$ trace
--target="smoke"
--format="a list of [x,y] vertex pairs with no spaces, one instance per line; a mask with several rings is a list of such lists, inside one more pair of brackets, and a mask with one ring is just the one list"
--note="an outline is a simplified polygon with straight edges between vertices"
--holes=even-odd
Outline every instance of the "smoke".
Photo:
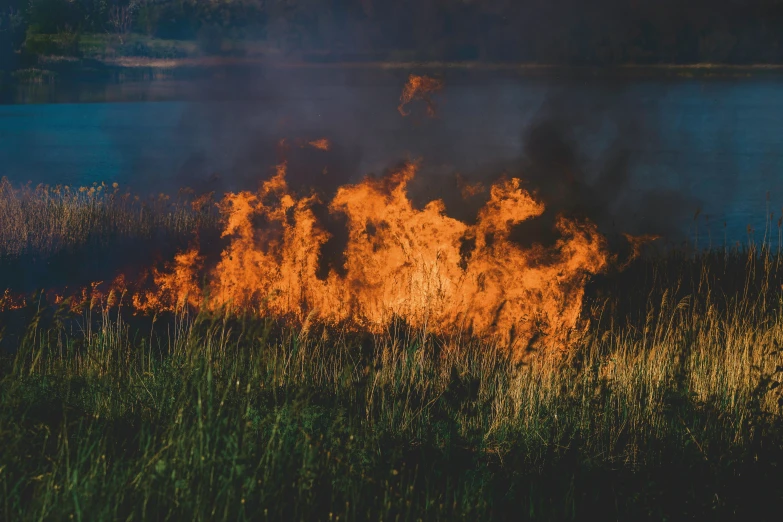
[[509,159],[491,159],[473,168],[425,169],[421,179],[412,184],[413,199],[421,204],[435,197],[443,198],[450,216],[466,221],[472,221],[488,196],[486,189],[501,176],[519,177],[546,206],[545,214],[517,225],[511,238],[526,247],[534,244],[551,245],[560,237],[554,223],[558,215],[594,222],[614,247],[627,246],[624,235],[657,235],[669,241],[678,242],[684,239],[693,213],[704,205],[696,195],[679,189],[667,187],[666,178],[685,178],[686,172],[667,172],[664,167],[649,169],[649,163],[662,148],[656,100],[639,101],[640,93],[623,80],[594,80],[574,79],[566,82],[552,81],[540,86],[542,99],[537,106],[528,108],[527,119],[520,117],[517,154]]
[[[395,80],[385,80],[383,72],[375,77],[387,87],[379,89],[362,78],[351,77],[350,72],[312,73],[275,67],[258,67],[248,69],[226,68],[209,78],[183,80],[180,95],[184,100],[174,123],[167,123],[169,135],[164,137],[171,155],[176,157],[175,166],[168,172],[159,172],[160,156],[166,152],[128,138],[109,125],[106,131],[116,136],[115,142],[128,166],[123,176],[140,192],[174,191],[186,186],[201,192],[224,192],[257,189],[260,182],[269,177],[278,163],[289,162],[289,180],[294,187],[327,192],[346,182],[361,179],[362,161],[376,129],[366,107],[383,107],[380,100],[387,99],[388,110],[380,125],[385,125],[392,117],[399,118],[395,103],[398,87]],[[308,143],[322,138],[329,142],[329,150],[322,150]]]
[[[518,176],[548,207],[543,216],[519,224],[512,236],[520,244],[552,244],[559,236],[553,224],[557,215],[592,221],[613,243],[622,242],[622,234],[655,234],[676,241],[684,237],[687,223],[702,202],[681,190],[661,188],[658,182],[639,176],[646,153],[660,146],[660,129],[654,99],[640,102],[639,95],[626,81],[614,79],[554,78],[546,81],[489,74],[470,77],[459,73],[438,73],[444,91],[433,95],[439,111],[429,118],[426,103],[413,102],[410,117],[402,117],[396,109],[409,72],[385,70],[293,69],[270,67],[254,70],[225,70],[209,79],[189,82],[186,102],[170,139],[181,158],[173,172],[161,173],[151,168],[156,158],[133,142],[119,144],[134,170],[129,177],[141,192],[173,191],[186,186],[199,192],[253,190],[272,175],[275,165],[286,162],[290,187],[301,194],[316,192],[324,203],[331,200],[339,186],[360,181],[365,175],[382,175],[407,160],[419,160],[420,170],[410,185],[411,200],[419,207],[434,199],[444,199],[448,215],[470,223],[488,197],[486,188],[503,176]],[[340,218],[323,209],[315,210],[336,238],[333,242],[336,250],[343,235]],[[309,141],[327,139],[328,151],[309,145]],[[325,265],[339,267],[339,257]]]
[[659,127],[654,110],[638,111],[638,101],[628,94],[622,84],[616,86],[600,84],[596,90],[588,89],[585,96],[574,97],[572,92],[551,92],[534,120],[522,135],[521,175],[546,206],[546,212],[538,218],[521,224],[514,233],[519,242],[551,244],[556,238],[554,219],[557,215],[588,220],[596,224],[613,244],[625,234],[640,235],[658,235],[668,240],[682,240],[688,219],[701,204],[695,195],[652,185],[639,174],[645,150],[660,148]]

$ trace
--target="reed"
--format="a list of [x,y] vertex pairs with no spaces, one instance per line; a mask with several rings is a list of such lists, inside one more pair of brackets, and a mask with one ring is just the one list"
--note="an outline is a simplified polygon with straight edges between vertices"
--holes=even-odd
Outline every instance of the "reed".
[[210,225],[215,219],[209,194],[195,197],[193,191],[186,189],[179,192],[175,198],[162,194],[145,198],[122,191],[117,183],[108,186],[104,183],[79,187],[38,185],[34,187],[28,184],[17,188],[3,177],[0,181],[0,240],[0,257],[11,258],[33,253],[39,256],[50,255],[64,249],[72,249],[93,241],[101,242],[117,237],[149,237],[160,232],[175,234],[187,233]]

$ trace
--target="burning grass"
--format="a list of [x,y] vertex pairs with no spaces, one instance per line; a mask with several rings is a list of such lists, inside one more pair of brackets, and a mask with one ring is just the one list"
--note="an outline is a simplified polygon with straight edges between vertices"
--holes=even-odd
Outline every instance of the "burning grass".
[[108,291],[112,281],[135,283],[140,274],[162,258],[171,259],[179,248],[184,248],[197,236],[203,237],[217,231],[218,220],[211,194],[197,195],[185,188],[174,197],[162,194],[143,198],[121,190],[118,185],[94,184],[88,187],[13,186],[4,178],[0,182],[0,274],[0,287],[5,291],[0,298],[0,310],[25,301],[32,292],[42,288],[63,298],[83,293],[89,288]]
[[488,199],[472,225],[447,216],[442,200],[432,200],[421,209],[413,207],[406,190],[418,167],[411,162],[381,178],[368,178],[358,184],[341,186],[326,206],[330,214],[346,218],[347,242],[339,253],[342,263],[324,272],[321,262],[327,242],[337,232],[328,230],[316,216],[315,207],[322,203],[316,194],[300,196],[288,187],[284,162],[273,177],[261,183],[260,190],[226,194],[219,206],[222,226],[219,260],[209,265],[195,240],[211,215],[195,208],[197,203],[170,205],[164,195],[152,202],[157,205],[150,209],[114,191],[102,197],[102,185],[75,192],[62,188],[15,191],[6,184],[6,215],[19,226],[7,232],[8,257],[19,256],[28,251],[49,254],[64,245],[79,246],[93,237],[150,236],[157,229],[173,237],[191,234],[194,244],[167,258],[172,260],[164,270],[151,265],[152,282],[130,280],[123,271],[103,278],[118,281],[104,290],[118,293],[131,291],[130,302],[140,312],[176,311],[185,305],[214,311],[227,308],[236,313],[245,311],[331,325],[351,323],[356,328],[379,332],[396,316],[416,328],[424,326],[438,334],[459,330],[500,341],[514,352],[537,336],[551,341],[550,346],[559,346],[562,337],[578,327],[586,278],[605,269],[610,259],[602,237],[591,223],[559,217],[556,226],[562,237],[551,247],[521,248],[509,239],[513,226],[542,214],[544,207],[516,178],[500,180],[491,186]]
[[415,174],[416,164],[407,164],[386,177],[340,187],[328,205],[330,212],[346,216],[348,231],[341,274],[335,270],[319,277],[319,258],[330,233],[321,226],[313,212],[316,196],[297,197],[287,186],[285,165],[280,165],[275,176],[263,183],[259,191],[228,194],[221,205],[224,224],[223,236],[228,241],[216,266],[206,274],[207,296],[200,298],[198,252],[183,253],[168,271],[156,275],[157,288],[136,302],[139,308],[167,306],[174,311],[185,303],[211,309],[254,310],[261,314],[295,318],[299,322],[314,320],[326,324],[354,323],[357,327],[378,332],[397,316],[416,328],[424,326],[437,333],[466,329],[481,337],[498,339],[514,350],[540,333],[552,339],[577,326],[586,276],[601,271],[609,260],[602,238],[591,225],[563,218],[556,225],[564,237],[552,248],[521,249],[507,239],[514,225],[541,214],[545,206],[522,188],[519,179],[502,180],[492,186],[489,198],[473,226],[446,216],[442,201],[431,201],[422,209],[415,209],[407,195],[407,186]]
[[534,357],[526,364],[516,363],[507,350],[472,339],[436,336],[398,323],[379,334],[356,334],[328,327],[297,329],[275,321],[208,314],[163,319],[147,332],[108,312],[80,323],[82,328],[46,327],[38,310],[15,356],[3,361],[0,459],[3,518],[13,520],[81,517],[92,520],[125,518],[222,519],[390,519],[406,517],[426,519],[578,518],[615,516],[665,518],[760,514],[782,502],[778,468],[781,455],[780,381],[782,320],[740,300],[726,308],[704,294],[678,300],[668,291],[635,328],[601,324],[579,340],[567,358]]
[[[156,518],[204,520],[505,519],[760,517],[781,505],[783,440],[781,254],[762,244],[734,250],[648,252],[629,264],[600,249],[601,269],[575,271],[575,292],[559,299],[579,299],[570,336],[550,336],[542,329],[514,350],[475,329],[447,328],[436,306],[431,321],[397,311],[382,321],[325,320],[312,310],[296,318],[297,301],[280,312],[266,301],[275,285],[284,295],[306,272],[315,284],[330,284],[313,272],[317,250],[307,250],[324,236],[308,213],[312,200],[289,192],[283,170],[257,193],[232,194],[221,204],[222,220],[198,199],[144,204],[105,187],[100,190],[4,189],[3,215],[13,217],[16,230],[2,230],[4,258],[22,259],[38,250],[45,257],[113,235],[150,238],[167,230],[202,240],[201,249],[181,249],[168,267],[159,265],[147,287],[110,296],[108,291],[85,294],[78,308],[45,293],[2,312],[0,400],[0,517],[6,520]],[[377,251],[397,252],[385,265],[411,277],[450,258],[454,239],[473,226],[474,252],[494,248],[517,255],[539,255],[502,244],[500,210],[537,212],[538,203],[509,179],[489,190],[484,225],[467,225],[443,216],[436,205],[416,210],[404,196],[405,170],[392,178],[344,187],[331,204],[346,209],[355,223],[377,222],[373,231],[355,226],[353,248],[370,248],[362,269],[383,267]],[[429,241],[418,222],[446,226],[435,247],[406,260],[406,249]],[[223,235],[210,271],[203,243],[207,229]],[[228,299],[204,307],[201,299],[218,299],[226,281],[235,281],[228,293],[250,299],[246,307]],[[351,215],[352,202],[377,197],[384,205]],[[160,300],[149,316],[134,308],[133,297]],[[575,263],[552,254],[535,259],[557,264],[558,273]],[[485,223],[495,226],[491,245],[480,245]],[[396,212],[398,224],[384,214],[385,228],[373,212]],[[300,269],[288,278],[278,279],[285,267]],[[502,269],[533,269],[504,261]],[[549,350],[553,338],[566,350]],[[286,257],[288,244],[300,256]],[[270,236],[259,235],[259,221]],[[469,273],[470,257],[460,269]]]

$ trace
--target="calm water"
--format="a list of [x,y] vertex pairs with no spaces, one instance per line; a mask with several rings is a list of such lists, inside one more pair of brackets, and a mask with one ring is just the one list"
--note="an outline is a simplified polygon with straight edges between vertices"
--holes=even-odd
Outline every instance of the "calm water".
[[[436,183],[457,171],[475,179],[495,176],[531,153],[525,144],[532,126],[547,122],[568,145],[576,166],[588,180],[596,178],[624,157],[621,170],[629,175],[620,197],[635,206],[650,190],[659,193],[654,212],[675,212],[680,230],[695,232],[694,215],[699,208],[699,236],[712,235],[713,244],[745,239],[748,224],[763,232],[766,208],[775,213],[774,237],[783,201],[783,78],[630,80],[614,81],[498,77],[446,80],[446,89],[435,97],[437,117],[429,120],[420,106],[412,105],[412,115],[404,119],[396,110],[404,75],[385,73],[359,79],[323,73],[315,77],[268,73],[240,84],[226,78],[184,82],[175,80],[119,84],[32,88],[10,96],[16,103],[0,105],[0,175],[17,182],[81,185],[97,181],[118,182],[142,191],[170,190],[185,185],[231,189],[256,184],[281,157],[279,140],[286,137],[293,146],[286,155],[299,170],[303,181],[316,183],[324,175],[341,182],[356,180],[366,173],[382,171],[406,158],[422,158],[422,176]],[[335,146],[327,154],[298,146],[295,139],[307,140],[327,136]],[[665,205],[666,194],[676,195],[671,205]]]

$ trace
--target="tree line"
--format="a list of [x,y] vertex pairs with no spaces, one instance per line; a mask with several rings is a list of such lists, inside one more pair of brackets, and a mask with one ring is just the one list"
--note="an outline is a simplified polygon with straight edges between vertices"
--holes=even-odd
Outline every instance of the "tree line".
[[473,60],[595,65],[710,62],[715,63],[783,63],[783,0],[660,0],[652,3],[639,0],[102,0],[4,0],[8,5],[0,11],[0,60],[7,61],[24,46],[25,35],[69,32],[114,34],[120,38],[131,33],[166,39],[204,40],[247,39],[262,41],[273,48],[289,52],[319,52],[380,58],[404,57],[426,60]]

